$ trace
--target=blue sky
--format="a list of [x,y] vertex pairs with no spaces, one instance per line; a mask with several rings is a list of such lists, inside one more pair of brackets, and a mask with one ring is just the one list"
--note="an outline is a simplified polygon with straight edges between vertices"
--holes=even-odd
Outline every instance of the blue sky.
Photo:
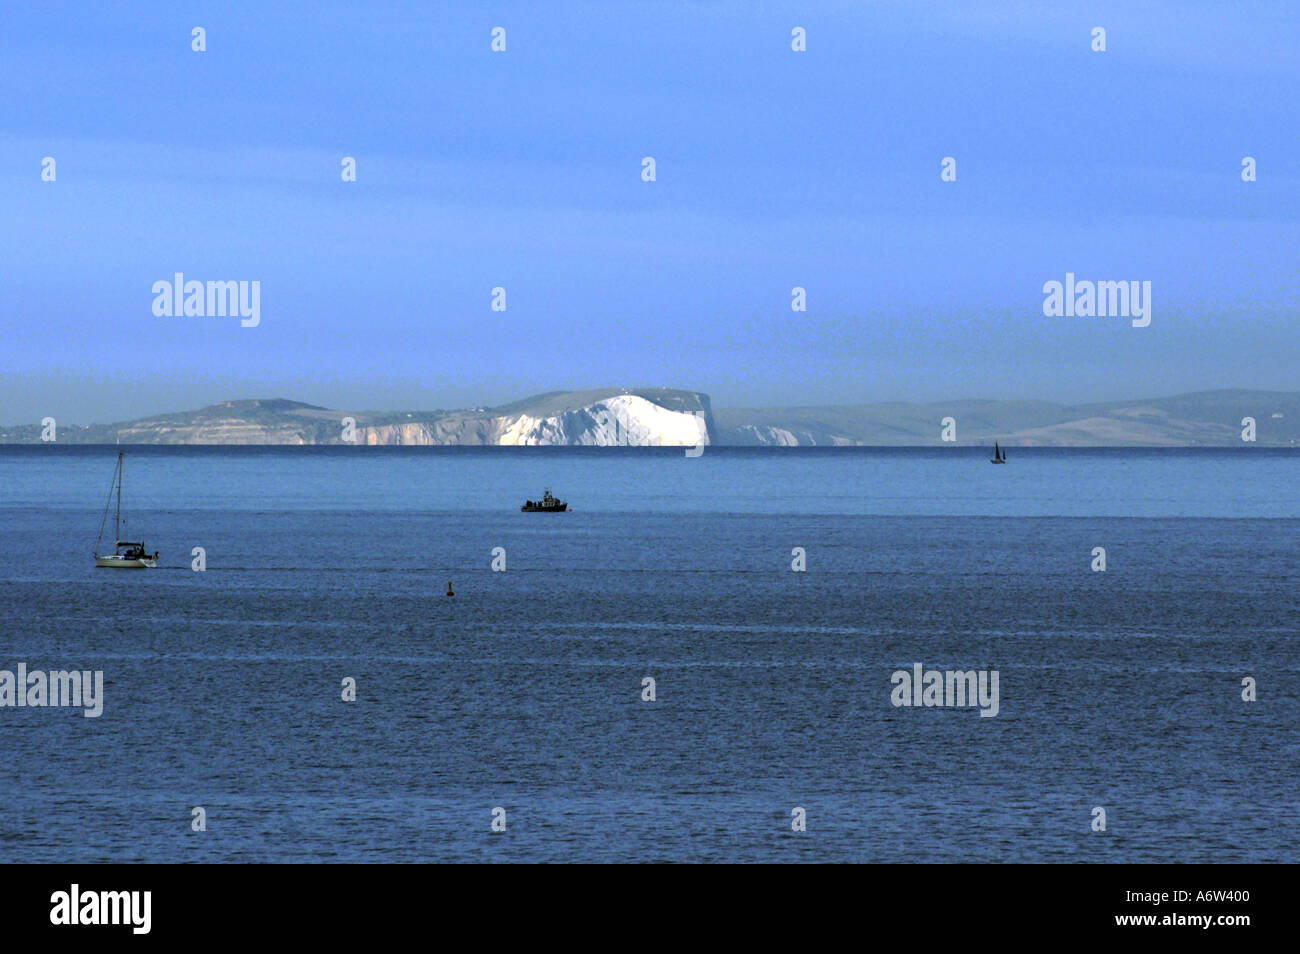
[[[1296,138],[1300,108],[1300,8],[1288,3],[628,2],[592,3],[10,4],[0,42],[0,423],[110,421],[241,397],[281,396],[355,410],[493,405],[547,389],[661,385],[707,390],[717,406],[989,397],[1097,401],[1224,387],[1295,389],[1300,341],[1300,190]],[[1042,285],[1070,270],[1080,278],[1152,282],[1152,325],[1137,330],[1122,318],[1045,318]],[[241,329],[238,319],[154,316],[152,284],[179,271],[188,279],[261,281],[261,325]],[[340,181],[341,157],[356,157],[358,182]],[[807,288],[808,312],[791,312],[790,289]],[[1241,157],[1257,159],[1258,182],[1241,182]],[[940,182],[942,157],[957,158],[957,182]],[[789,49],[792,27],[807,29],[807,53]],[[1092,27],[1107,28],[1107,52],[1091,51]],[[656,158],[657,182],[641,181],[641,157]],[[492,287],[507,289],[507,311],[489,309]],[[207,30],[207,52],[191,51],[192,27]],[[507,52],[490,51],[494,26],[506,28]],[[41,181],[42,157],[56,158],[57,181]]]

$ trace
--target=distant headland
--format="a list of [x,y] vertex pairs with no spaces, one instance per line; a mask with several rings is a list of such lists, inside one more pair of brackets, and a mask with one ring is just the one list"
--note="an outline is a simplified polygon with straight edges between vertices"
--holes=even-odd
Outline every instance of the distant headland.
[[78,426],[46,422],[0,426],[0,443],[29,444],[53,440],[59,443],[253,445],[693,446],[701,443],[724,446],[910,446],[999,443],[1005,446],[1292,446],[1300,444],[1300,392],[1217,390],[1161,398],[1077,405],[1037,401],[961,400],[920,404],[901,402],[811,407],[739,407],[713,410],[707,393],[664,388],[613,388],[596,390],[550,392],[496,407],[424,411],[335,410],[287,399],[237,400],[119,423]]

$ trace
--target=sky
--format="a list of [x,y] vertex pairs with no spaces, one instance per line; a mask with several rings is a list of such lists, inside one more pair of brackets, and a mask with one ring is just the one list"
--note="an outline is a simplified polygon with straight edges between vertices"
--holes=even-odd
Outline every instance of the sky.
[[[339,409],[429,409],[499,404],[548,390],[664,385],[708,392],[715,407],[987,398],[1095,402],[1231,387],[1294,391],[1300,381],[1300,168],[1300,5],[1281,2],[761,2],[313,3],[8,4],[0,48],[0,424],[108,422],[242,398],[285,397]],[[1043,315],[1044,284],[1076,279],[1151,282],[1151,321]],[[187,280],[260,282],[260,319],[154,315],[154,283],[181,272]],[[1255,158],[1257,181],[1242,181],[1242,157]],[[792,288],[806,288],[806,311],[792,311]],[[356,159],[356,182],[342,181],[343,157]],[[956,159],[956,181],[941,180],[943,158]],[[505,29],[505,52],[492,51],[493,28]],[[1106,51],[1092,50],[1096,26],[1106,29]],[[791,49],[794,28],[805,30],[806,51]],[[194,27],[204,28],[206,50],[192,50]],[[643,181],[643,158],[655,159],[655,181]],[[55,181],[43,180],[44,157],[55,159]],[[505,311],[491,308],[496,287],[505,289]]]

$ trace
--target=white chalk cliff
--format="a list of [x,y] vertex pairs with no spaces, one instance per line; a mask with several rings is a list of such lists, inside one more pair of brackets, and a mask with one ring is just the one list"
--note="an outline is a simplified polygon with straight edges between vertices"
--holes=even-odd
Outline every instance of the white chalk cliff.
[[432,416],[407,415],[408,421],[357,421],[356,442],[371,445],[618,446],[660,446],[689,447],[713,443],[708,398],[695,392],[649,389],[642,391],[557,392],[510,405]]
[[537,417],[521,414],[512,419],[502,418],[503,426],[493,442],[500,445],[674,446],[692,446],[710,443],[704,415],[672,410],[634,394],[624,394],[598,401],[582,408],[546,417]]

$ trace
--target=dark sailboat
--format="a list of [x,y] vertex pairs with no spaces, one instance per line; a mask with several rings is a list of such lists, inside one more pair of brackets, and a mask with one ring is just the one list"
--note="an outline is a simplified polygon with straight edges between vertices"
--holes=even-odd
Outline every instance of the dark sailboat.
[[1006,464],[1005,450],[1001,450],[997,442],[995,441],[994,455],[990,459],[990,463],[997,464]]
[[528,500],[521,508],[521,512],[566,512],[568,508],[566,503],[555,498],[548,487],[541,501]]

